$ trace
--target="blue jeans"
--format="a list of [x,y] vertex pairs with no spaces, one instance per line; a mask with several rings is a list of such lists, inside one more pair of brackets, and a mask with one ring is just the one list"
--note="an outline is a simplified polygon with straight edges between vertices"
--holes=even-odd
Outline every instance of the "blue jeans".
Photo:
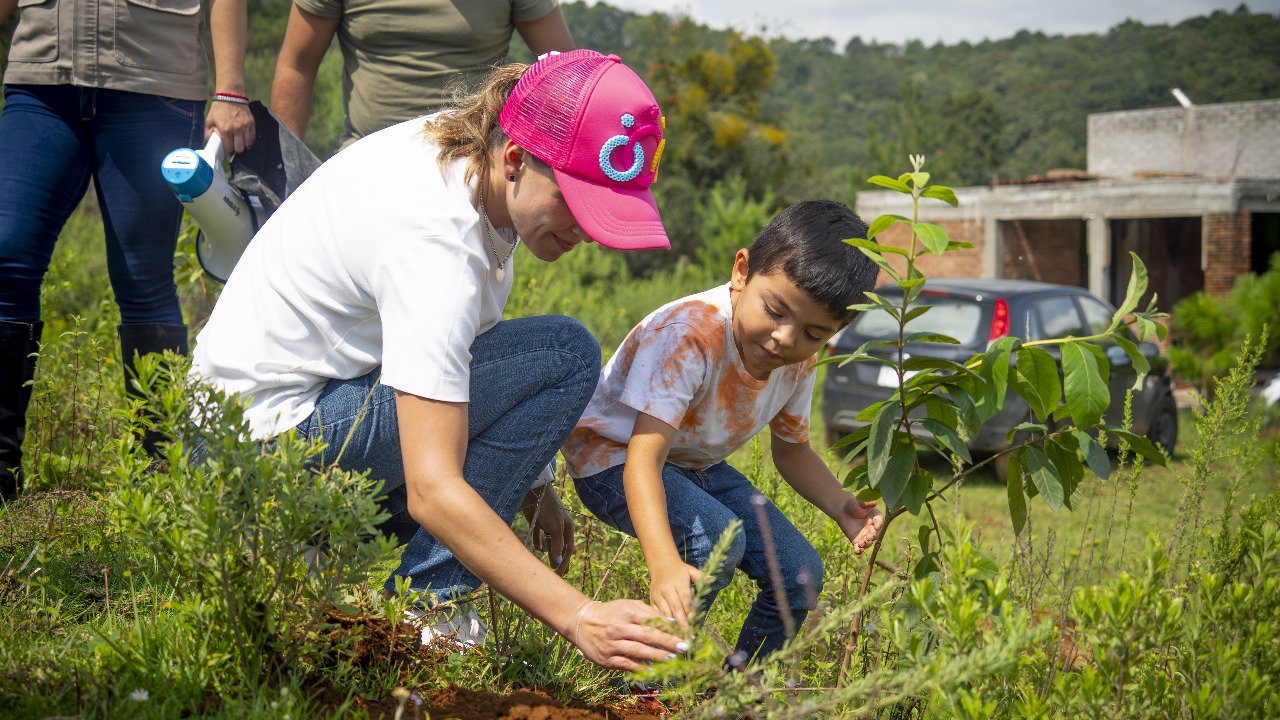
[[34,323],[40,319],[40,287],[49,266],[60,231],[93,180],[104,223],[108,272],[123,324],[184,324],[174,278],[174,255],[182,208],[160,174],[160,164],[165,155],[176,148],[197,146],[203,140],[203,102],[173,99],[139,93],[64,85],[14,86],[4,87],[5,104],[0,112],[0,320]]
[[[471,349],[468,443],[463,469],[464,478],[508,525],[513,520],[534,479],[553,457],[582,413],[596,386],[601,357],[598,341],[577,321],[566,317],[546,316],[504,320],[474,340]],[[385,508],[392,516],[381,529],[405,542],[400,565],[385,586],[394,591],[394,576],[409,576],[413,589],[430,589],[444,598],[472,591],[481,581],[458,562],[446,548],[409,516],[394,389],[378,383],[380,370],[355,379],[330,381],[320,396],[313,414],[297,426],[297,432],[313,439],[322,437],[329,445],[316,463],[352,470],[370,470],[371,479],[384,481]]]
[[[685,562],[698,567],[706,563],[716,542],[731,522],[740,519],[743,525],[733,540],[724,564],[717,573],[707,602],[707,607],[731,580],[734,567],[743,570],[759,590],[737,638],[736,648],[745,658],[764,657],[780,648],[786,641],[784,622],[768,567],[768,553],[752,498],[760,496],[773,540],[791,616],[798,629],[822,592],[823,562],[815,549],[773,503],[768,501],[742,474],[724,461],[703,470],[691,470],[668,463],[663,466],[662,478],[665,490],[669,520],[675,542]],[[580,500],[591,512],[616,529],[635,536],[623,488],[623,464],[575,481]]]

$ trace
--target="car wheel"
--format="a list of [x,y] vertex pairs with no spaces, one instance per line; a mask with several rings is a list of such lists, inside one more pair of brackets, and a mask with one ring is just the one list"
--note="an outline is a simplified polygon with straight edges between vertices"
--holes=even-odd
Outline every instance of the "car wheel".
[[1178,433],[1178,427],[1177,406],[1171,394],[1166,394],[1159,402],[1147,435],[1149,440],[1164,451],[1168,457],[1172,458],[1176,444]]

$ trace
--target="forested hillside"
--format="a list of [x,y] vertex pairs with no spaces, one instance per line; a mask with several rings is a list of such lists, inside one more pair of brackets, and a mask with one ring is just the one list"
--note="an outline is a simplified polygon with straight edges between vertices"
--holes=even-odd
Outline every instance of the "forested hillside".
[[[1054,36],[1023,31],[1008,39],[971,44],[876,44],[855,38],[841,48],[828,39],[792,40],[715,30],[686,19],[656,13],[641,15],[602,3],[569,2],[563,8],[578,45],[618,54],[648,78],[668,117],[670,139],[658,191],[678,250],[692,256],[700,231],[699,203],[715,185],[779,205],[804,196],[829,196],[849,203],[867,175],[901,168],[908,152],[926,154],[934,176],[956,186],[1042,173],[1051,168],[1084,166],[1087,114],[1174,104],[1168,89],[1179,86],[1199,104],[1280,97],[1280,15],[1251,11],[1246,5],[1169,26],[1125,22],[1100,35]],[[251,0],[249,94],[266,99],[289,0]],[[308,140],[319,154],[330,153],[341,126],[339,75],[341,61],[334,49],[324,65]],[[529,59],[517,40],[514,59]]]

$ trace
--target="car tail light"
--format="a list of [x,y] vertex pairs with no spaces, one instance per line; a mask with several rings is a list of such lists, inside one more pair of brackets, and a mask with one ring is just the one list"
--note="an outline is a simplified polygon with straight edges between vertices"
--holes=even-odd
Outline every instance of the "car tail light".
[[995,304],[995,308],[990,330],[989,338],[989,342],[993,342],[1009,335],[1010,327],[1010,323],[1008,306],[1006,302],[1003,298],[997,298]]

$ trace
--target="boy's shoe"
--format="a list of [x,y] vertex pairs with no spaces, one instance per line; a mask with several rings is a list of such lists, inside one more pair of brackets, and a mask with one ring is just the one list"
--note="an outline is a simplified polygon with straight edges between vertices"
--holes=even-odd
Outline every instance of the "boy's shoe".
[[423,645],[430,645],[441,639],[463,650],[485,644],[489,630],[470,603],[461,602],[444,605],[433,609],[411,608],[404,611],[410,622],[421,628],[421,641]]
[[625,696],[635,699],[638,707],[655,712],[664,713],[678,709],[678,705],[671,705],[660,700],[663,689],[661,684],[636,680],[630,681],[617,677],[609,683],[614,690]]

